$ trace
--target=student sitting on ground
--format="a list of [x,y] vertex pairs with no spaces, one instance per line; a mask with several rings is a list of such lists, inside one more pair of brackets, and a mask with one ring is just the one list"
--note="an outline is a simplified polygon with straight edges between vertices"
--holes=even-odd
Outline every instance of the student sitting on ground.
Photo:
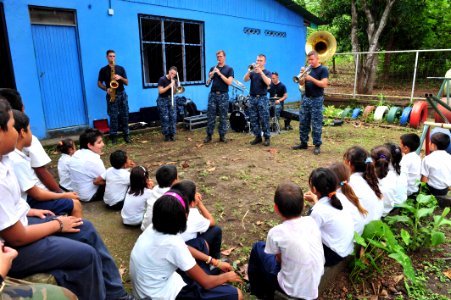
[[254,244],[250,256],[248,267],[248,275],[252,294],[262,299],[272,299],[275,290],[279,290],[292,297],[307,299],[316,299],[318,295],[318,287],[324,271],[324,255],[320,231],[314,219],[309,216],[302,216],[304,205],[302,189],[294,183],[284,183],[277,187],[274,197],[274,211],[282,218],[283,223],[269,230],[266,243],[261,241]]
[[156,172],[156,180],[158,185],[153,188],[150,196],[147,201],[146,209],[143,220],[141,226],[141,230],[144,231],[148,226],[152,224],[153,210],[153,206],[157,199],[161,197],[164,193],[168,191],[173,184],[178,181],[177,168],[173,165],[162,165]]
[[389,172],[389,167],[391,159],[391,155],[390,151],[387,147],[383,146],[377,146],[371,150],[371,155],[375,168],[375,170],[378,180],[379,187],[383,195],[383,204],[384,204],[382,216],[388,215],[394,207],[395,202],[402,202],[402,199],[394,200],[398,197],[397,177],[394,172]]
[[378,185],[378,181],[370,154],[364,149],[358,146],[355,146],[348,149],[343,156],[344,162],[349,168],[351,172],[349,183],[353,189],[361,204],[368,212],[365,218],[365,225],[374,220],[378,220],[381,218],[383,211],[383,203],[382,198],[383,196]]
[[51,211],[46,210],[30,209],[29,205],[21,198],[19,184],[12,168],[12,163],[6,155],[14,150],[17,140],[18,134],[14,127],[14,119],[9,104],[5,101],[0,100],[0,194],[2,198],[0,202],[0,238],[4,240],[6,245],[17,248],[19,254],[13,261],[9,275],[16,278],[22,278],[33,274],[45,272],[53,275],[59,285],[64,287],[75,293],[80,300],[103,299],[132,300],[123,287],[119,272],[114,262],[102,240],[90,222],[71,216],[61,216],[55,217]]
[[153,181],[149,178],[149,174],[146,168],[142,166],[136,166],[131,170],[130,175],[130,185],[129,189],[126,194],[124,205],[121,211],[121,215],[123,224],[127,225],[134,226],[140,225],[143,219],[147,201],[151,194],[153,186]]
[[71,156],[76,152],[76,147],[72,139],[66,138],[67,139],[60,140],[57,145],[57,150],[62,154],[58,161],[58,173],[60,181],[59,182],[59,186],[62,190],[67,191],[72,191],[72,181],[70,176],[69,163]]
[[332,266],[337,264],[353,252],[354,224],[351,215],[348,211],[343,209],[343,206],[336,195],[336,191],[338,184],[338,180],[336,176],[330,169],[324,168],[317,168],[310,173],[309,182],[310,190],[304,194],[304,199],[313,205],[311,209],[310,215],[317,223],[321,233],[322,242],[324,250],[325,262],[325,266]]
[[[23,152],[30,158],[30,163],[35,173],[38,180],[37,186],[43,189],[47,189],[51,191],[59,193],[63,191],[59,186],[55,179],[49,171],[46,166],[52,161],[44,149],[38,138],[33,135],[32,136],[31,146],[23,148]],[[8,88],[0,88],[0,96],[6,99],[10,104],[12,109],[18,110],[25,113],[25,108],[23,104],[21,96],[18,91]]]
[[122,150],[117,150],[110,154],[110,164],[113,165],[104,172],[95,180],[95,184],[99,185],[104,184],[106,185],[103,199],[108,208],[116,210],[121,210],[124,204],[125,197],[130,184],[130,172],[127,170],[135,165],[133,161],[129,159],[126,152]]
[[[211,263],[212,259],[208,254],[208,249],[206,243],[199,243],[198,257],[203,261],[202,267],[198,265],[179,233],[185,232],[189,210],[188,201],[174,191],[170,190],[156,201],[153,207],[153,214],[152,225],[141,234],[133,248],[130,259],[130,275],[136,296],[140,299],[165,299],[169,300],[177,298],[184,299],[242,299],[241,291],[230,285],[223,285],[227,282],[241,282],[239,276],[234,272],[229,264],[218,262],[218,267],[227,272],[219,275],[210,275],[210,267],[206,264]],[[176,270],[184,274],[184,280]]]
[[354,231],[361,235],[363,233],[365,222],[365,216],[369,213],[360,203],[359,199],[355,194],[353,188],[349,185],[350,175],[350,170],[345,164],[341,162],[337,162],[328,167],[330,170],[335,173],[339,181],[339,187],[337,191],[336,195],[342,204],[345,210],[351,214],[354,225]]
[[190,210],[188,217],[186,230],[181,235],[183,239],[188,245],[192,245],[192,243],[196,243],[195,239],[200,238],[204,239],[208,243],[210,255],[215,259],[219,259],[222,241],[222,229],[218,226],[215,225],[215,220],[214,218],[202,202],[202,195],[196,192],[196,186],[194,182],[189,180],[183,180],[172,185],[172,189],[180,191],[187,199],[189,204]]
[[426,182],[430,193],[435,196],[443,196],[448,194],[449,188],[451,185],[451,155],[446,152],[446,150],[450,143],[450,137],[442,132],[437,132],[432,135],[430,142],[430,148],[432,152],[430,154],[423,158],[421,170],[421,181]]
[[82,217],[82,207],[77,194],[73,192],[57,193],[46,190],[37,186],[38,180],[30,164],[30,159],[22,152],[23,148],[31,144],[32,134],[29,123],[29,118],[23,113],[17,110],[13,110],[13,114],[15,122],[14,127],[18,134],[16,149],[12,152],[8,154],[9,158],[13,161],[14,170],[19,182],[21,192],[21,196],[24,201],[28,202],[31,207],[40,209],[49,210],[58,215],[68,214],[77,217]]
[[420,139],[418,135],[413,133],[408,133],[410,134],[405,134],[400,137],[400,146],[401,150],[404,155],[400,163],[401,168],[401,172],[406,176],[407,180],[407,196],[414,196],[418,193],[419,187],[419,182],[421,178],[421,159],[419,155],[415,152],[420,145]]
[[391,158],[389,166],[389,174],[391,173],[394,178],[396,178],[396,196],[394,199],[394,207],[403,203],[407,200],[407,175],[401,172],[401,167],[400,163],[402,159],[402,153],[401,148],[397,145],[393,143],[386,143],[383,145],[388,148],[391,154]]
[[103,200],[105,189],[104,183],[99,185],[94,182],[105,170],[104,164],[100,157],[104,144],[101,132],[97,129],[87,128],[80,136],[79,141],[80,149],[75,152],[69,163],[70,174],[72,179],[72,184],[73,190],[79,194],[80,200],[86,202]]

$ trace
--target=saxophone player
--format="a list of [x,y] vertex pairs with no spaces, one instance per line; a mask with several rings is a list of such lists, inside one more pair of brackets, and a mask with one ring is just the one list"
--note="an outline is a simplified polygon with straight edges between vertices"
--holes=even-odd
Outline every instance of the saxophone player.
[[125,143],[131,143],[129,136],[128,118],[129,114],[128,100],[128,96],[125,91],[124,85],[128,85],[128,81],[125,69],[121,66],[115,64],[116,54],[114,50],[107,50],[106,57],[109,64],[100,69],[98,77],[98,87],[106,92],[107,107],[107,111],[110,118],[110,138],[113,144],[117,144],[118,121],[120,117],[122,124],[122,130]]
[[211,142],[215,126],[217,111],[219,111],[219,121],[218,132],[220,137],[218,141],[225,143],[227,142],[225,135],[227,131],[227,117],[229,102],[229,97],[228,93],[229,87],[232,83],[234,76],[234,72],[233,68],[225,64],[226,55],[224,50],[218,50],[216,53],[218,64],[210,69],[207,83],[207,87],[212,81],[212,85],[208,100],[208,123],[206,131],[206,137],[203,143],[207,143]]

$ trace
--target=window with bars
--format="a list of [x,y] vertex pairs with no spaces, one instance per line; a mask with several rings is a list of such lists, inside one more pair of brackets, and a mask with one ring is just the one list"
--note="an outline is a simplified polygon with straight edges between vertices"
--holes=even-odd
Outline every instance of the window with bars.
[[204,83],[204,34],[203,36],[204,23],[199,21],[175,19],[158,16],[143,15],[139,15],[143,80],[144,87],[157,87],[159,78],[164,75],[171,66],[176,66],[178,70],[180,80],[183,85]]

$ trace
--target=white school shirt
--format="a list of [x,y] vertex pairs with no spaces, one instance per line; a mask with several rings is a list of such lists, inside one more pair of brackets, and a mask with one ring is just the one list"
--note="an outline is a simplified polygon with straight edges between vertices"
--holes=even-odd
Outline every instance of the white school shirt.
[[417,152],[411,152],[404,155],[400,163],[401,169],[401,173],[405,174],[407,178],[407,196],[417,192],[419,189],[419,184],[418,182],[421,178],[421,160],[420,156],[415,153]]
[[360,204],[369,212],[365,218],[365,225],[374,220],[378,220],[381,218],[383,210],[383,200],[378,198],[375,193],[371,188],[363,177],[363,173],[359,172],[351,174],[349,183],[353,189],[355,194],[359,199]]
[[67,190],[72,191],[72,182],[70,174],[69,163],[71,159],[71,156],[63,153],[59,159],[58,162],[58,173],[60,181],[59,180],[59,185],[66,189]]
[[0,193],[1,197],[0,206],[0,232],[20,221],[24,226],[28,226],[28,220],[26,216],[30,208],[27,202],[22,199],[19,184],[13,170],[12,165],[13,163],[8,156],[3,155],[2,159],[0,162]]
[[[51,160],[39,140],[36,136],[32,135],[32,138],[31,145],[22,149],[23,153],[25,153],[30,159],[30,163],[32,168],[38,168],[46,165],[51,162]],[[38,179],[38,183],[36,185],[41,188],[47,190],[46,186]]]
[[121,216],[124,224],[129,225],[136,225],[141,224],[143,219],[147,201],[151,194],[151,189],[144,188],[143,194],[137,196],[130,194],[128,189],[124,202],[124,205],[121,211]]
[[141,230],[143,231],[152,224],[153,210],[153,206],[157,199],[159,198],[171,188],[169,187],[162,188],[157,185],[151,191],[150,197],[148,199],[146,205],[146,209],[143,220],[141,226]]
[[281,254],[281,269],[277,276],[279,285],[286,294],[293,297],[307,299],[316,299],[318,296],[318,288],[321,277],[324,272],[324,265],[325,261],[323,247],[321,240],[321,233],[314,219],[308,216],[284,221],[282,224],[278,225],[271,229],[268,234],[265,248],[265,252],[269,254]]
[[141,234],[132,250],[130,258],[130,276],[132,281],[134,294],[140,299],[148,297],[154,300],[166,300],[175,299],[185,284],[182,278],[175,270],[179,269],[186,272],[191,269],[197,264],[189,251],[187,246],[179,234],[175,235],[165,234],[156,231],[151,227]]
[[402,202],[401,199],[397,200],[398,194],[398,177],[395,171],[391,171],[389,170],[387,174],[384,178],[378,180],[378,184],[379,188],[383,195],[383,211],[382,216],[387,216],[393,208],[396,202]]
[[341,189],[338,189],[336,195],[337,197],[341,202],[345,211],[347,211],[351,216],[353,221],[354,227],[354,231],[358,233],[360,236],[363,232],[365,223],[365,219],[364,215],[361,214],[356,206],[342,193]]
[[122,201],[124,201],[128,188],[130,184],[130,172],[126,169],[117,169],[113,167],[109,167],[105,172],[100,175],[106,182],[105,192],[104,197],[104,201],[107,205],[112,206]]
[[78,149],[73,155],[69,163],[70,174],[72,179],[72,183],[73,191],[77,192],[80,198],[80,200],[85,202],[90,201],[93,196],[97,192],[98,186],[94,185],[94,180],[104,172],[105,172],[105,168],[103,162],[100,157],[100,155],[88,149]]
[[451,186],[451,155],[444,150],[436,150],[431,153],[423,158],[421,169],[421,175],[428,177],[427,184],[436,189],[443,189],[447,188]]
[[407,175],[404,173],[398,174],[391,163],[390,162],[389,168],[389,172],[392,172],[396,178],[396,185],[397,187],[396,192],[396,196],[394,200],[394,205],[395,207],[400,204],[404,203],[407,199],[407,190],[408,186],[407,179]]
[[21,151],[16,148],[16,149],[8,154],[9,159],[13,162],[13,166],[15,175],[19,184],[21,193],[21,197],[26,203],[27,199],[27,191],[36,186],[39,181],[35,173],[30,164],[30,158]]
[[340,210],[333,207],[328,197],[322,197],[312,208],[311,216],[317,223],[321,233],[322,243],[328,247],[337,254],[342,257],[346,257],[353,252],[354,224],[351,215],[344,208]]
[[211,221],[206,218],[199,212],[198,208],[194,207],[196,208],[190,208],[190,211],[188,215],[187,223],[187,227],[186,229],[181,235],[184,241],[188,241],[197,237],[198,233],[202,234],[208,230],[210,226],[210,222]]

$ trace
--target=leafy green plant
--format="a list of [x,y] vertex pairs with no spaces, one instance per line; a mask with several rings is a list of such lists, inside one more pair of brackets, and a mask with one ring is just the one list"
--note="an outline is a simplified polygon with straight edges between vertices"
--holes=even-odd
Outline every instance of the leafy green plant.
[[324,106],[323,116],[327,118],[336,118],[340,117],[343,111],[343,109],[337,108],[334,105]]
[[407,248],[409,250],[414,251],[420,248],[433,247],[445,242],[445,234],[439,228],[446,225],[451,226],[451,221],[446,218],[450,211],[449,207],[445,208],[441,215],[437,215],[430,218],[433,214],[437,206],[437,202],[434,196],[421,193],[414,199],[409,199],[403,204],[398,206],[401,210],[401,215],[385,217],[385,221],[390,225],[398,223],[403,223],[407,229],[401,227],[398,237]]
[[397,262],[402,266],[405,277],[414,283],[416,281],[414,268],[410,259],[406,254],[403,247],[399,244],[389,226],[381,220],[375,220],[366,225],[361,237],[357,232],[354,236],[356,244],[362,246],[361,250],[354,261],[354,266],[351,272],[350,277],[353,282],[362,275],[363,271],[370,272],[374,270],[381,272],[378,266],[378,263],[386,254]]

